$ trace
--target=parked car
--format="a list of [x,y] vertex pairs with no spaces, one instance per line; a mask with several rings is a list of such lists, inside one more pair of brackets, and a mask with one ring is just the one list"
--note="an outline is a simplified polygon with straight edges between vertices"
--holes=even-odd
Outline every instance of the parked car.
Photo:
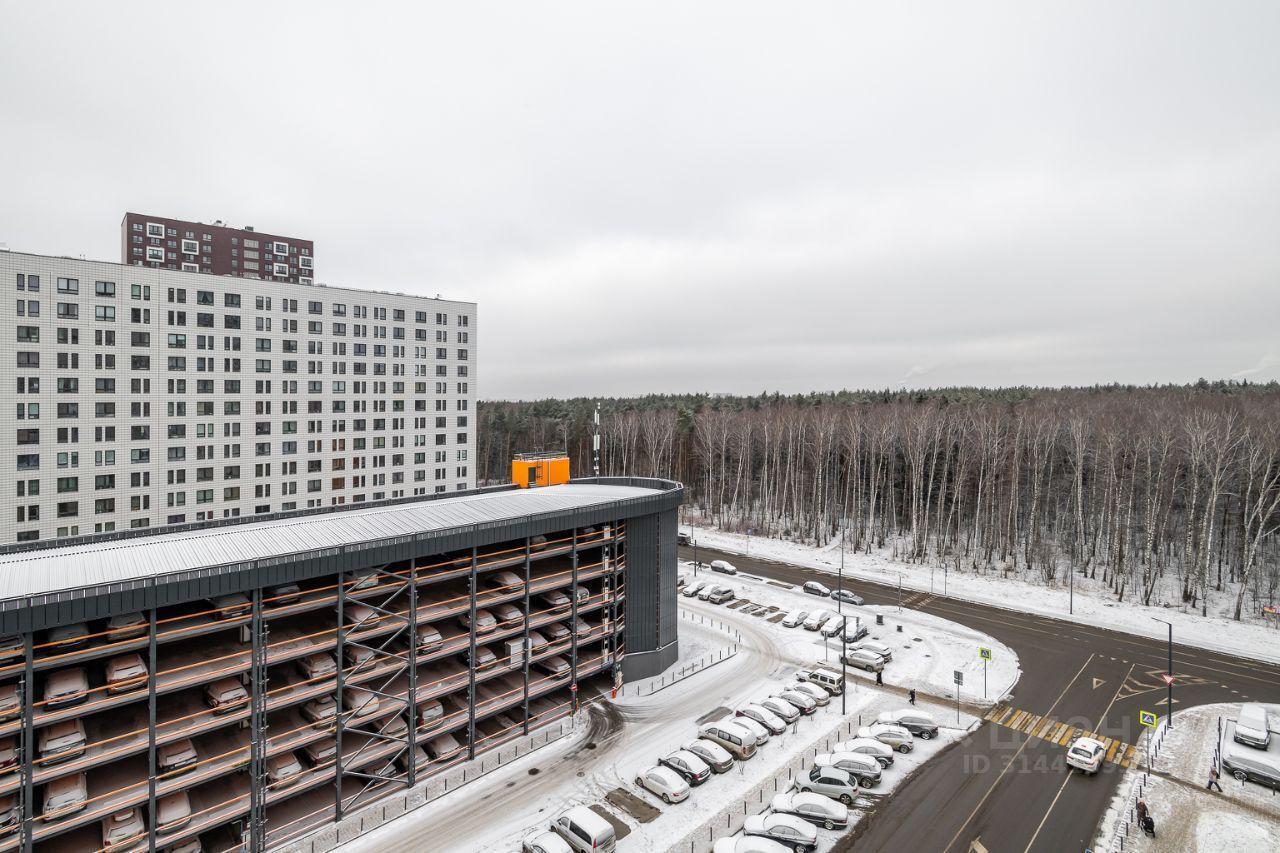
[[442,702],[437,699],[431,699],[418,703],[418,724],[420,729],[425,729],[443,719],[444,715],[444,710]]
[[[492,668],[498,666],[498,658],[493,650],[485,646],[475,646],[476,657],[474,667],[478,671],[484,671]],[[472,665],[470,649],[464,649],[461,656],[464,663],[469,667]]]
[[101,820],[101,836],[103,850],[110,850],[125,847],[140,840],[147,832],[140,808],[135,807],[116,812]]
[[815,828],[808,822],[796,816],[778,813],[747,816],[742,827],[744,835],[768,838],[797,853],[809,853],[817,848],[817,833]]
[[869,635],[869,629],[865,623],[859,619],[855,618],[847,621],[847,623],[841,638],[845,644],[849,644],[856,643]]
[[551,643],[558,643],[570,639],[571,633],[569,629],[562,623],[550,623],[540,628]]
[[523,611],[518,607],[510,603],[503,603],[489,608],[490,611],[498,621],[498,626],[504,629],[516,627],[523,625],[524,617]]
[[893,651],[892,647],[886,644],[875,640],[865,639],[861,639],[854,642],[851,650],[860,650],[869,651],[878,655],[887,663],[891,661],[893,656]]
[[939,729],[937,722],[926,712],[917,710],[913,708],[906,708],[895,711],[886,711],[878,715],[877,722],[895,724],[908,730],[914,736],[926,741],[937,736]]
[[1264,785],[1274,790],[1280,787],[1280,757],[1270,750],[1265,752],[1252,747],[1242,749],[1231,744],[1227,744],[1222,753],[1222,769],[1240,782],[1251,781]]
[[825,609],[818,609],[811,612],[802,625],[806,630],[817,631],[830,619],[833,614]]
[[681,592],[684,597],[695,597],[699,594],[703,587],[710,584],[710,581],[696,579],[685,585]]
[[849,603],[855,605],[862,605],[865,603],[862,597],[846,589],[842,589],[830,593],[830,598],[845,603]]
[[726,561],[717,559],[712,561],[709,565],[711,571],[727,574],[734,575],[738,574],[738,569],[730,563]]
[[336,701],[332,695],[326,694],[312,699],[303,705],[300,712],[303,717],[312,723],[314,728],[323,728],[333,725],[336,717]]
[[193,743],[190,739],[181,739],[157,747],[157,769],[161,777],[169,777],[193,768],[198,762],[198,755]]
[[832,746],[833,753],[850,752],[868,755],[876,759],[884,769],[894,764],[894,748],[874,738],[867,738],[859,737],[849,740],[838,742]]
[[762,708],[779,718],[785,723],[790,724],[798,720],[800,716],[800,710],[790,703],[780,698],[771,696],[764,699],[757,703]]
[[374,571],[366,570],[351,570],[343,573],[342,578],[343,583],[347,585],[347,591],[349,592],[368,589],[377,586],[379,581],[377,575]]
[[80,718],[76,718],[59,722],[39,729],[38,740],[39,762],[42,767],[79,757],[85,753],[87,740],[84,724]]
[[698,738],[685,745],[684,749],[694,754],[710,767],[713,772],[718,774],[726,772],[733,767],[733,757],[721,746],[716,742],[703,738]]
[[725,585],[714,585],[703,589],[699,594],[698,598],[713,604],[718,604],[733,600],[735,596],[733,588]]
[[297,603],[301,600],[302,592],[300,585],[296,583],[287,583],[268,587],[266,591],[267,597],[263,603],[270,607],[281,607]]
[[446,760],[457,756],[459,752],[463,750],[463,746],[451,734],[443,734],[429,740],[426,745],[426,750],[430,759],[434,761]]
[[1071,742],[1068,748],[1066,756],[1066,765],[1080,770],[1086,775],[1095,775],[1100,768],[1106,753],[1106,746],[1097,740],[1087,737],[1078,737]]
[[846,772],[857,781],[859,785],[865,788],[870,788],[879,783],[882,773],[882,768],[876,757],[860,753],[847,752],[843,753],[825,753],[815,756],[813,760],[815,766],[836,767]]
[[816,711],[817,703],[812,696],[805,693],[787,689],[785,689],[775,694],[775,696],[793,705],[804,715],[812,715]]
[[155,819],[157,832],[166,832],[178,829],[189,823],[193,812],[187,791],[179,791],[161,798],[157,801]]
[[90,631],[86,623],[76,623],[53,628],[48,632],[46,645],[50,653],[58,654],[86,647],[89,643]]
[[1243,703],[1235,724],[1233,738],[1235,742],[1243,744],[1260,749],[1267,749],[1270,741],[1270,729],[1267,711],[1263,705],[1256,703]]
[[483,581],[483,585],[487,590],[504,594],[518,591],[523,589],[524,581],[522,577],[511,571],[499,571],[487,575]]
[[808,611],[796,609],[788,612],[781,621],[781,626],[790,628],[800,626],[808,616]]
[[370,690],[361,687],[349,686],[342,690],[342,708],[344,719],[355,720],[367,719],[377,714],[381,708],[382,700],[377,694]]
[[822,584],[815,581],[807,581],[801,586],[804,593],[815,595],[821,597],[829,597],[831,592],[829,588]]
[[416,631],[416,638],[417,650],[419,654],[428,653],[439,649],[443,643],[443,636],[437,628],[430,624],[418,624]]
[[208,603],[212,606],[216,616],[221,619],[228,619],[241,617],[249,614],[252,609],[252,603],[246,596],[240,593],[232,593],[224,595],[216,596],[208,599]]
[[0,773],[7,773],[17,766],[18,751],[17,750],[18,745],[16,736],[10,736],[8,737],[0,738]]
[[540,593],[537,597],[537,603],[544,612],[562,613],[570,610],[572,606],[570,598],[563,592],[559,590],[553,590],[548,592]]
[[56,779],[45,785],[41,819],[47,821],[61,818],[84,809],[88,799],[87,776],[83,772]]
[[786,684],[787,690],[809,696],[820,708],[829,705],[831,698],[831,694],[824,688],[817,685],[804,681],[794,681]]
[[844,679],[838,671],[819,666],[811,669],[799,669],[795,676],[797,680],[819,686],[829,695],[838,695],[844,692]]
[[858,738],[873,738],[888,745],[903,754],[910,753],[914,747],[913,735],[906,729],[898,725],[878,723],[858,729]]
[[[825,638],[831,638],[843,635],[850,620],[847,617],[840,614],[833,614],[819,629],[820,634]],[[856,620],[852,621],[856,626]]]
[[248,704],[249,696],[243,685],[236,678],[225,678],[214,681],[205,687],[204,695],[206,704],[218,715],[235,711]]
[[166,849],[164,853],[204,853],[201,843],[197,837]]
[[553,655],[542,659],[534,663],[534,667],[548,676],[553,677],[559,677],[569,675],[571,671],[571,665],[569,661],[558,655]]
[[848,823],[848,807],[843,804],[817,793],[811,792],[786,792],[775,795],[771,803],[771,810],[777,813],[794,815],[829,830],[846,827]]
[[82,667],[76,667],[56,671],[49,675],[44,686],[44,709],[48,710],[77,704],[84,701],[87,697],[89,686],[86,670]]
[[709,766],[693,753],[682,749],[674,752],[658,760],[659,765],[669,768],[677,773],[691,786],[698,786],[705,782],[711,776],[711,770]]
[[277,789],[285,787],[299,779],[303,772],[304,768],[293,752],[283,752],[266,759],[266,769],[268,784],[271,788]]
[[304,679],[311,680],[319,680],[336,676],[337,670],[337,664],[332,654],[328,653],[315,653],[299,659],[296,662],[297,669]]
[[371,607],[361,603],[345,602],[343,609],[343,620],[349,628],[367,629],[372,627],[387,618]]
[[365,646],[352,643],[353,644],[344,644],[343,656],[348,668],[348,674],[352,674],[365,668],[373,666],[378,654],[374,649]]
[[574,806],[555,818],[552,822],[550,828],[569,844],[576,853],[614,853],[616,842],[616,834],[612,825],[593,810],[585,806]]
[[[735,716],[748,718],[768,729],[771,734],[780,734],[785,731],[787,723],[795,720],[784,718],[761,704],[751,703],[741,707],[735,712]],[[784,703],[792,713],[799,715],[789,703]]]
[[17,683],[0,684],[0,721],[7,721],[21,715],[21,705],[18,693]]
[[736,722],[716,722],[703,725],[699,731],[699,736],[718,744],[736,758],[740,760],[750,759],[755,753],[757,748],[757,741],[754,733],[743,725]]
[[870,650],[856,649],[847,650],[842,656],[844,663],[851,667],[865,670],[869,672],[881,672],[884,668],[884,659]]
[[14,832],[19,827],[20,811],[16,794],[0,797],[0,837],[6,836]]
[[849,773],[834,766],[813,766],[808,773],[802,773],[795,784],[800,792],[810,791],[835,799],[848,806],[853,802],[858,792],[858,786]]
[[716,841],[711,853],[788,853],[788,848],[771,839],[755,836],[738,836],[722,838]]
[[530,540],[530,548],[534,551],[540,551],[546,549],[548,546],[548,541],[545,535],[535,535]]
[[770,740],[771,734],[770,730],[765,726],[748,717],[733,717],[733,723],[745,728],[755,736],[757,747],[762,746]]
[[147,620],[141,612],[131,612],[110,617],[106,624],[106,636],[109,642],[114,642],[137,638],[146,634],[149,628]]
[[[478,608],[475,612],[475,634],[486,634],[495,631],[498,626],[497,620],[490,611]],[[470,631],[471,622],[469,613],[463,613],[457,619],[459,626],[465,631]]]
[[411,751],[403,752],[397,756],[396,763],[400,770],[407,773],[411,756],[414,763],[419,768],[423,767],[429,763],[430,759],[426,751],[420,746],[415,745]]
[[688,546],[692,544],[692,538],[689,533],[681,532],[677,532],[677,546]]
[[663,802],[669,804],[684,801],[689,796],[690,788],[688,783],[678,774],[669,768],[658,766],[653,766],[641,771],[636,778],[636,785],[659,797]]
[[522,841],[521,853],[574,853],[573,848],[563,839],[552,831],[543,831]]
[[529,650],[531,654],[535,654],[546,648],[549,644],[548,640],[540,631],[529,631],[527,635],[528,636]]
[[145,686],[148,680],[148,672],[141,655],[135,653],[120,656],[113,658],[107,663],[105,671],[106,683],[106,690],[108,694],[116,694]]

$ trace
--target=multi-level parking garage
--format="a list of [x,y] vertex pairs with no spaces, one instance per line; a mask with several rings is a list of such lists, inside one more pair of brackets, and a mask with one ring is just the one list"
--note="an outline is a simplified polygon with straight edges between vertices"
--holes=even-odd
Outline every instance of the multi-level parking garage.
[[93,538],[0,552],[0,823],[0,850],[260,850],[286,842],[381,796],[406,787],[561,716],[626,679],[658,672],[676,658],[675,554],[678,483],[615,477],[528,490],[514,487],[152,534]]

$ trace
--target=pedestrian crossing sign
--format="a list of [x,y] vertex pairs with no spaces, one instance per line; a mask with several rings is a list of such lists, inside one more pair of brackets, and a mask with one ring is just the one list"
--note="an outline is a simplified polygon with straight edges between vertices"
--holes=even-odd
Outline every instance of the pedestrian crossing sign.
[[980,659],[987,661],[992,660],[992,649],[984,647],[979,648]]
[[1145,727],[1152,728],[1156,727],[1158,718],[1155,713],[1148,711],[1140,711],[1139,720],[1141,725]]

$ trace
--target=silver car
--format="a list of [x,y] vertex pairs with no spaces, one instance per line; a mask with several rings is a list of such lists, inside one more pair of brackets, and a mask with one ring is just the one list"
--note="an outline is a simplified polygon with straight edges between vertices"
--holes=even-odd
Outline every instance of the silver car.
[[857,784],[847,772],[836,767],[825,767],[815,766],[806,774],[802,774],[796,782],[797,789],[802,792],[806,791],[820,794],[839,801],[847,806],[852,804],[858,793]]

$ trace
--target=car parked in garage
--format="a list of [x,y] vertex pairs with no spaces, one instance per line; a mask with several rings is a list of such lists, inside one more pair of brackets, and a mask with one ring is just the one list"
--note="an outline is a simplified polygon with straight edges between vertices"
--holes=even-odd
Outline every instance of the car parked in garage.
[[101,836],[103,850],[114,850],[130,846],[144,837],[147,831],[140,808],[135,807],[112,813],[101,820]]
[[76,667],[56,671],[49,675],[45,683],[43,710],[50,710],[83,702],[87,697],[89,686],[86,670],[82,667]]
[[41,819],[45,821],[55,820],[85,809],[88,797],[87,774],[79,773],[54,779],[45,785]]
[[198,763],[198,754],[191,739],[181,739],[157,746],[157,768],[161,777],[169,777],[191,769]]
[[215,714],[222,714],[232,712],[246,705],[249,701],[248,693],[240,682],[234,678],[223,678],[208,684],[205,688],[204,695],[206,704],[212,709]]
[[127,654],[110,659],[105,668],[106,688],[107,694],[116,694],[143,687],[148,683],[148,671],[140,654]]
[[106,624],[106,636],[109,642],[116,642],[140,637],[146,635],[149,629],[147,620],[141,612],[132,612],[130,613],[118,614],[109,618]]
[[87,740],[85,727],[80,717],[61,721],[39,729],[37,744],[41,766],[46,766],[79,757],[85,753]]

